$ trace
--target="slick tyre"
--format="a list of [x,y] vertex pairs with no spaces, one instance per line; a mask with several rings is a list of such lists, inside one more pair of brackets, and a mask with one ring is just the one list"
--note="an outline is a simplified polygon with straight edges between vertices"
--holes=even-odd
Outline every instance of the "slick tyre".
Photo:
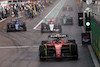
[[44,33],[43,28],[44,28],[43,23],[41,23],[41,33]]
[[45,45],[40,45],[39,50],[39,56],[40,60],[44,60],[45,58],[44,59],[45,55]]
[[74,40],[67,40],[72,43],[76,43],[76,41]]
[[27,31],[25,22],[21,23],[23,24],[23,30],[26,31]]
[[43,41],[42,40],[41,45],[43,45],[49,41]]
[[27,26],[26,25],[25,22],[22,23],[23,27]]
[[[10,32],[10,29],[12,27],[12,24],[11,23],[7,23],[7,32]],[[10,27],[10,24],[11,24],[11,27]]]
[[7,29],[7,32],[9,32],[9,29]]
[[9,23],[7,23],[7,32],[9,32]]
[[7,23],[7,28],[9,28],[9,23]]
[[76,45],[75,43],[71,45],[71,54],[73,57],[72,58],[76,60],[78,59],[78,52],[77,43]]
[[58,32],[61,33],[62,32],[62,28],[60,24],[59,27],[58,27],[60,31]]
[[24,27],[24,31],[27,31],[26,27]]

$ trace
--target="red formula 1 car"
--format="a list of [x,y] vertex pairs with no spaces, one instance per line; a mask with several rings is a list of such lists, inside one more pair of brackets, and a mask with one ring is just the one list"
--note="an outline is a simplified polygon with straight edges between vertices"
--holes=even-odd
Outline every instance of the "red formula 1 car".
[[68,35],[63,35],[58,34],[54,35],[50,35],[47,37],[52,38],[57,38],[51,41],[53,42],[46,41],[42,41],[40,46],[39,47],[39,56],[40,60],[43,60],[47,58],[69,58],[69,57],[74,59],[78,59],[78,54],[77,43],[76,45],[75,40],[69,40],[66,42],[61,39],[62,38],[68,37],[66,36]]

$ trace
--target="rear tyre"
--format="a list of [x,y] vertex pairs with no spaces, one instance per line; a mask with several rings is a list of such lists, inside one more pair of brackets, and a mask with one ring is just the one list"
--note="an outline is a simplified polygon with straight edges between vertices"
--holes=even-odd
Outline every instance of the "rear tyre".
[[73,18],[71,16],[71,22],[73,26]]
[[73,43],[71,46],[71,54],[73,57],[71,58],[77,60],[78,58],[78,51],[77,44]]
[[34,18],[33,14],[32,17],[33,18]]
[[44,33],[43,28],[43,23],[41,23],[41,33]]
[[26,25],[25,22],[22,23],[23,27],[27,26]]
[[27,31],[25,22],[21,23],[23,24],[23,30],[26,31]]
[[76,43],[77,42],[73,39],[74,40],[67,40],[72,43]]
[[10,29],[9,25],[11,24],[11,28],[12,26],[12,24],[10,23],[7,23],[7,32],[11,31],[8,29]]
[[9,23],[7,23],[7,32],[9,32]]
[[61,33],[62,32],[62,28],[60,24],[59,27],[58,27],[60,31],[58,32]]
[[9,29],[7,27],[7,32],[9,32]]
[[26,27],[24,27],[24,31],[27,31]]

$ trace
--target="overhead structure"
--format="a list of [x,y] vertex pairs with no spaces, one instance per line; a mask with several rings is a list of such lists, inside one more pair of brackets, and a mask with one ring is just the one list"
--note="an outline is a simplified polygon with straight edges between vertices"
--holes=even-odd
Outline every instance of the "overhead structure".
[[100,0],[82,0],[82,1],[87,3],[89,5],[93,3],[95,3],[95,1],[100,1]]
[[0,4],[26,4],[30,2],[8,2],[4,3],[4,2]]
[[86,2],[88,5],[93,3],[93,0],[86,0]]

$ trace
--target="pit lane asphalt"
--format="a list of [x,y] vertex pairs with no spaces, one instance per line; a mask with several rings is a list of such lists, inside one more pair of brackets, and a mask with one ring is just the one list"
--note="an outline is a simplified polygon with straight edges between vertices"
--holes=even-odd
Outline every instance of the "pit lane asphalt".
[[[66,6],[68,4],[72,6],[73,6],[73,11],[69,12],[64,12],[61,10],[58,15],[57,17],[59,18],[61,15],[66,14],[71,14],[69,15],[73,17],[74,24],[71,26],[63,26],[63,30],[62,33],[64,34],[68,34],[69,38],[67,39],[75,39],[77,44],[78,44],[79,59],[77,60],[67,59],[63,59],[60,61],[53,59],[48,60],[41,62],[39,61],[38,54],[38,48],[34,47],[33,49],[33,47],[23,48],[19,49],[21,48],[7,49],[8,48],[3,49],[0,49],[0,67],[95,67],[94,65],[91,57],[87,46],[83,45],[82,47],[81,42],[81,35],[82,31],[81,27],[78,26],[78,20],[77,13],[76,0],[66,0],[66,2],[64,6]],[[7,33],[6,30],[6,23],[11,21],[9,19],[6,21],[2,23],[0,23],[0,47],[5,46],[10,46],[8,47],[13,46],[39,46],[41,41],[44,40],[46,40],[48,35],[52,33],[45,33],[41,34],[39,30],[33,30],[33,26],[34,28],[45,16],[60,0],[56,0],[56,1],[53,6],[52,4],[51,7],[46,8],[42,13],[41,11],[41,15],[36,18],[29,20],[30,19],[23,18],[24,21],[30,20],[25,24],[27,24],[27,26],[28,30],[25,32],[11,32]]]

